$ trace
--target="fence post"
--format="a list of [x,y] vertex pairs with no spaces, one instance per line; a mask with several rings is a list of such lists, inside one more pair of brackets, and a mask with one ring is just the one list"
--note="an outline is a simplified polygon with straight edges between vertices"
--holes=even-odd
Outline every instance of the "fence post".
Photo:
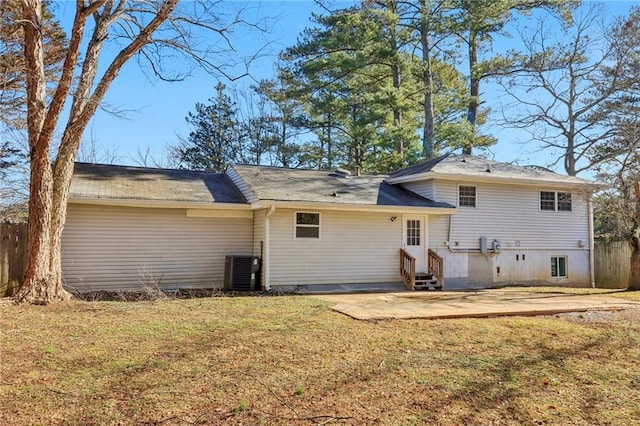
[[6,295],[9,281],[9,269],[10,243],[9,230],[7,225],[0,225],[0,297],[4,297]]

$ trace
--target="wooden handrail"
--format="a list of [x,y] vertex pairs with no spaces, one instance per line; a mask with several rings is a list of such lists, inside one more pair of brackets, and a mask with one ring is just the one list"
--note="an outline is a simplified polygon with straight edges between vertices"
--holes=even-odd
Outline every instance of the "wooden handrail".
[[437,278],[440,285],[443,286],[444,284],[444,263],[443,258],[436,253],[432,250],[428,248],[428,268],[429,272]]
[[412,290],[414,289],[416,272],[415,271],[416,260],[413,256],[403,249],[400,249],[400,273],[403,279],[404,284],[407,289]]

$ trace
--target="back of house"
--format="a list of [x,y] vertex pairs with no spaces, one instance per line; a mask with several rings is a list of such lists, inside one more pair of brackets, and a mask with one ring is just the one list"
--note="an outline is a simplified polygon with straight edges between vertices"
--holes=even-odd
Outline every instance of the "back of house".
[[584,181],[535,168],[520,167],[474,157],[449,154],[384,176],[361,176],[342,171],[302,170],[263,166],[233,165],[224,174],[77,163],[71,188],[67,222],[63,238],[63,269],[66,286],[73,291],[134,291],[150,285],[166,289],[198,289],[327,291],[386,290],[429,288],[480,288],[513,283],[587,286],[592,282],[591,259],[592,235],[589,190]]

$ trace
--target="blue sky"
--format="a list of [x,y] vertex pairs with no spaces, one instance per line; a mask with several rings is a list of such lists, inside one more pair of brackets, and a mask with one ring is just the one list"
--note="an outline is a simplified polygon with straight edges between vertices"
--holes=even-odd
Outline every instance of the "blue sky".
[[[149,150],[150,154],[157,159],[165,158],[167,146],[177,142],[178,134],[187,135],[189,130],[184,119],[188,112],[193,110],[196,102],[205,102],[213,95],[218,79],[199,71],[183,82],[168,83],[150,79],[140,70],[135,62],[128,63],[110,89],[105,99],[108,104],[122,110],[129,111],[127,119],[116,118],[103,112],[98,112],[85,132],[85,140],[93,139],[100,149],[116,152],[118,164],[135,164],[136,152]],[[255,79],[273,77],[275,59],[280,50],[295,43],[296,39],[309,23],[310,12],[321,12],[320,8],[312,1],[304,0],[274,1],[227,2],[226,6],[232,8],[242,4],[248,4],[248,17],[258,17],[267,18],[268,33],[241,29],[231,35],[231,40],[239,56],[250,56],[268,43],[266,54],[252,64],[250,72]],[[491,154],[498,161],[517,161],[521,164],[546,164],[548,159],[535,152],[535,146],[521,144],[527,137],[516,132],[492,126],[488,131],[499,139],[499,143],[491,149]],[[640,5],[640,1],[606,1],[612,17],[623,14],[632,6]],[[74,7],[72,2],[60,2],[56,12],[64,24],[70,22]],[[482,87],[484,99],[490,103],[496,100],[491,98],[495,92],[490,83]],[[253,81],[247,77],[234,83],[221,79],[227,85],[249,86]],[[504,40],[495,44],[495,50],[504,49],[513,40]]]

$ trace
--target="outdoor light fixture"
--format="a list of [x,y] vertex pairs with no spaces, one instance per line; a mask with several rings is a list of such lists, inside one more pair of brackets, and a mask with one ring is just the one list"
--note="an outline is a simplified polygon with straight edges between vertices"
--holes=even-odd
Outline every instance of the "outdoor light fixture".
[[398,218],[395,216],[393,216],[389,219],[393,222]]

